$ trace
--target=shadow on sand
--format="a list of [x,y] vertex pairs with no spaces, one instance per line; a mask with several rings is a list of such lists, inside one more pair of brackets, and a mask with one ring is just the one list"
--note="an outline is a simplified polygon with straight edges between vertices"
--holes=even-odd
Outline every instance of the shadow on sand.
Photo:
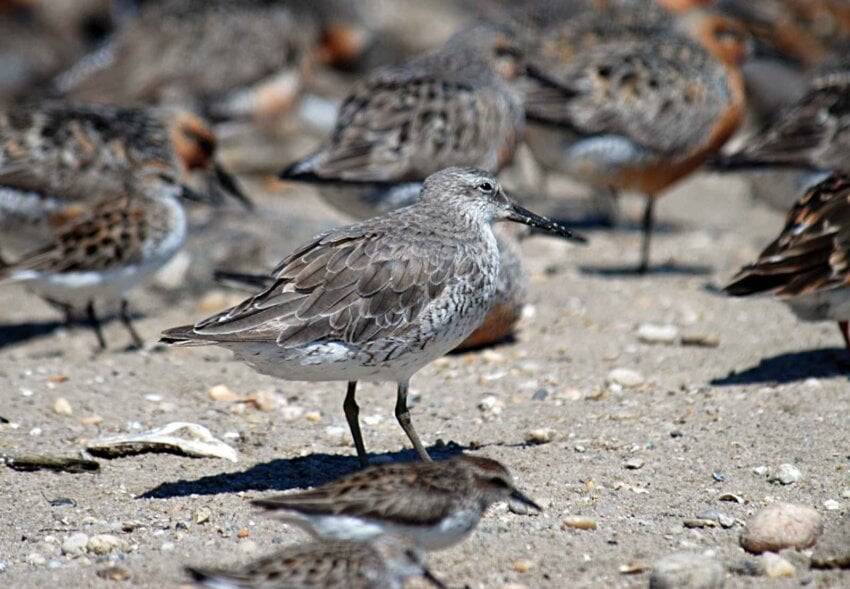
[[587,275],[593,275],[605,277],[639,277],[647,275],[658,275],[701,276],[710,275],[714,270],[712,267],[704,265],[694,265],[667,263],[660,265],[651,265],[645,274],[641,274],[637,272],[637,258],[635,255],[635,262],[629,265],[619,266],[580,266],[580,273]]
[[725,386],[764,383],[775,383],[784,384],[804,380],[808,378],[827,378],[839,376],[844,376],[850,378],[850,359],[845,348],[828,348],[822,349],[787,353],[763,359],[757,365],[738,373],[733,372],[724,377],[712,380],[711,384],[717,386]]
[[[335,455],[320,453],[307,456],[288,459],[278,459],[255,465],[241,472],[231,472],[212,475],[189,481],[185,480],[163,483],[137,497],[142,499],[183,497],[194,494],[201,495],[210,495],[248,491],[284,491],[290,489],[317,486],[334,480],[359,469],[359,463],[355,455]],[[391,453],[375,454],[369,455],[374,464],[389,462],[405,462],[419,460],[413,449]],[[436,460],[447,459],[463,452],[466,448],[451,442],[447,445],[439,444],[428,448],[429,454]]]
[[30,340],[49,335],[66,325],[61,321],[45,321],[43,322],[29,322],[13,324],[0,324],[0,349],[11,346]]

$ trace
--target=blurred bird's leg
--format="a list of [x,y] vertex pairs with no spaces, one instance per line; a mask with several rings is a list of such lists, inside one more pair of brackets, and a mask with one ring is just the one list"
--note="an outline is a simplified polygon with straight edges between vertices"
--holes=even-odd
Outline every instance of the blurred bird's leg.
[[407,405],[408,381],[398,382],[397,396],[397,400],[395,408],[395,415],[400,425],[412,443],[421,460],[428,462],[433,461],[422,444],[418,435],[412,423],[409,410]]
[[368,455],[365,448],[359,424],[359,407],[356,402],[355,396],[357,381],[349,381],[347,387],[347,392],[343,406],[345,415],[354,441],[361,468],[366,468],[369,464]]
[[106,342],[102,330],[101,325],[96,313],[94,305],[94,301],[90,301],[86,308],[86,313],[90,324],[96,335],[101,352],[106,349]]
[[133,347],[140,350],[143,346],[143,341],[133,325],[129,311],[127,299],[122,299],[119,314],[121,321],[129,333],[133,342]]
[[648,271],[649,267],[650,247],[654,221],[654,209],[655,199],[648,195],[643,217],[642,226],[643,237],[641,251],[641,259],[636,272],[644,274]]
[[43,297],[47,303],[60,311],[64,314],[64,322],[66,328],[71,326],[74,321],[73,306],[69,304],[46,297]]

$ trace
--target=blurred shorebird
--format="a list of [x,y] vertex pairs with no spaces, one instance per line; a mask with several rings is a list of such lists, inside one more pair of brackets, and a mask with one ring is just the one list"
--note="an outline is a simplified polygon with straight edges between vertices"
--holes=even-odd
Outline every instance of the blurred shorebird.
[[837,320],[848,351],[850,352],[850,261],[850,176],[835,174],[808,190],[788,214],[785,226],[779,236],[762,252],[754,263],[743,268],[724,289],[726,293],[736,297],[768,292],[787,303],[798,317],[806,321]]
[[281,495],[252,501],[276,517],[302,527],[319,539],[366,540],[389,533],[406,536],[426,550],[439,550],[458,544],[473,531],[485,511],[495,502],[512,499],[539,511],[540,507],[532,500],[516,489],[509,472],[499,462],[485,458],[465,455],[443,461],[397,463],[374,466],[313,489],[298,493]]
[[[528,135],[531,148],[545,166],[563,171],[594,186],[616,190],[635,190],[648,198],[643,217],[643,242],[639,272],[647,271],[655,201],[666,189],[698,168],[717,151],[737,129],[744,112],[744,87],[738,64],[746,52],[746,33],[734,22],[701,8],[677,16],[674,25],[643,24],[639,18],[623,26],[592,19],[579,26],[569,21],[544,29],[527,40],[525,73],[526,115],[535,125]],[[679,26],[690,34],[678,33]]]
[[286,548],[278,553],[259,559],[238,570],[228,570],[188,567],[187,571],[195,582],[214,589],[402,589],[405,579],[420,576],[439,589],[447,589],[445,585],[431,573],[425,565],[422,551],[402,537],[386,536],[367,542],[348,542],[344,541],[314,542]]
[[775,122],[747,140],[743,147],[737,152],[716,158],[713,163],[716,168],[726,171],[740,169],[769,167],[786,167],[806,169],[812,171],[842,171],[850,173],[850,69],[845,68],[819,76],[813,81],[808,92],[798,103],[779,116]]
[[14,263],[0,268],[0,284],[18,283],[37,293],[53,305],[65,310],[68,321],[83,308],[97,336],[101,350],[106,347],[95,306],[97,302],[121,301],[120,318],[131,335],[134,346],[141,347],[143,342],[131,323],[126,294],[135,285],[151,275],[173,257],[183,244],[186,234],[186,217],[177,195],[164,191],[152,194],[135,191],[105,198],[101,203],[93,204],[71,220],[63,224],[45,246],[21,257]]
[[[148,193],[175,192],[192,200],[218,201],[231,196],[250,208],[250,203],[233,178],[215,160],[216,137],[199,119],[186,111],[141,109],[48,102],[42,104],[0,112],[0,251],[5,255],[27,253],[54,239],[56,231],[86,212],[92,203],[101,203],[106,198],[143,190]],[[206,185],[201,194],[188,186],[199,175]]]
[[57,91],[71,99],[134,106],[145,104],[174,104],[187,107],[216,119],[253,117],[268,118],[289,110],[295,101],[314,62],[346,60],[357,54],[368,41],[368,32],[355,21],[355,9],[347,3],[329,0],[274,2],[263,0],[158,0],[143,3],[135,16],[128,17],[103,47],[86,57],[56,80]]
[[456,347],[481,324],[495,297],[501,259],[491,224],[507,220],[529,225],[566,237],[573,236],[568,230],[513,203],[492,175],[472,168],[449,168],[426,178],[419,203],[353,225],[324,232],[282,261],[275,272],[275,283],[242,303],[196,324],[167,330],[163,335],[163,342],[193,345],[218,345],[226,348],[260,372],[290,380],[349,382],[344,408],[362,466],[369,463],[360,431],[355,393],[357,380],[391,380],[398,383],[395,415],[422,460],[431,460],[412,425],[407,400],[409,378],[421,368]]
[[[480,25],[457,33],[439,50],[401,65],[377,69],[356,83],[341,105],[332,136],[317,152],[282,171],[282,179],[312,183],[325,200],[354,219],[365,219],[417,202],[423,181],[426,176],[448,166],[472,166],[496,173],[510,161],[525,127],[521,95],[507,83],[515,75],[517,63],[511,39],[500,29]],[[496,302],[481,326],[460,348],[477,347],[506,339],[520,317],[526,301],[527,278],[520,258],[515,232],[499,228],[495,233],[503,257]]]

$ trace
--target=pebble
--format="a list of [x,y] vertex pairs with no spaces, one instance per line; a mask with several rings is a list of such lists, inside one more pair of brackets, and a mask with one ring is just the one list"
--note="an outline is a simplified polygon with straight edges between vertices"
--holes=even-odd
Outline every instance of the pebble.
[[534,563],[532,561],[525,559],[521,559],[514,562],[513,565],[514,570],[519,573],[526,573],[530,571],[534,567]]
[[802,478],[802,474],[801,470],[792,464],[786,463],[782,463],[770,477],[770,482],[777,482],[784,485],[789,485],[797,482]]
[[0,573],[2,573],[6,571],[7,567],[7,563],[4,561],[0,561]]
[[286,405],[281,407],[279,412],[283,421],[293,421],[300,418],[304,414],[304,410],[302,407],[293,405]]
[[838,526],[828,529],[823,538],[819,541],[816,549],[811,558],[812,567],[821,569],[828,568],[835,568],[850,569],[850,519],[845,518]]
[[615,384],[629,388],[639,386],[645,382],[644,376],[635,370],[624,368],[615,368],[608,373],[606,381],[611,384]]
[[624,468],[631,470],[636,470],[640,469],[644,466],[645,462],[641,458],[637,457],[632,457],[624,463]]
[[201,507],[196,510],[193,515],[193,521],[198,525],[206,523],[210,520],[211,514],[210,510],[204,507]]
[[785,577],[791,577],[795,575],[796,569],[791,563],[779,555],[771,552],[767,552],[761,556],[761,564],[765,575],[770,579]]
[[813,546],[822,531],[821,515],[810,507],[778,502],[769,505],[758,512],[751,518],[740,538],[741,545],[749,552],[757,554],[770,551],[777,552],[785,548],[807,548]]
[[242,539],[246,538],[250,536],[250,532],[248,528],[242,528],[237,534],[238,538]]
[[836,500],[832,499],[828,499],[823,502],[824,508],[829,511],[835,511],[841,509],[841,504]]
[[499,415],[505,407],[505,403],[494,396],[490,395],[485,397],[479,402],[478,407],[482,412],[488,413],[494,415]]
[[660,344],[672,344],[678,339],[678,328],[673,325],[665,325],[641,324],[637,331],[637,336],[640,341],[645,343]]
[[208,396],[215,401],[226,401],[231,402],[239,399],[239,395],[230,389],[226,385],[221,384],[211,387],[208,391]]
[[88,541],[86,547],[89,552],[99,555],[104,555],[116,551],[126,552],[128,547],[127,542],[122,539],[110,534],[100,534],[91,537]]
[[345,427],[339,426],[329,426],[325,428],[325,438],[331,443],[335,445],[346,445],[348,431]]
[[72,415],[72,408],[68,400],[61,397],[57,398],[53,405],[53,412],[58,415]]
[[321,420],[321,413],[318,411],[311,411],[304,414],[305,419],[308,421],[313,422],[317,422]]
[[161,544],[160,549],[163,552],[169,552],[174,550],[176,545],[172,542],[165,542]]
[[753,471],[756,474],[760,476],[764,476],[765,475],[769,472],[769,468],[766,466],[762,465],[754,468]]
[[47,563],[45,557],[38,553],[31,553],[27,556],[26,561],[27,563],[34,566],[42,566]]
[[740,504],[746,503],[744,497],[737,495],[733,493],[724,493],[718,497],[718,500],[728,502],[734,502]]
[[693,346],[700,347],[715,348],[720,345],[720,340],[718,336],[709,334],[696,333],[692,334],[684,334],[681,338],[681,346]]
[[565,528],[584,530],[596,530],[598,527],[597,521],[592,518],[583,516],[567,516],[562,521],[562,526]]
[[88,535],[81,532],[77,532],[66,537],[61,546],[62,553],[71,556],[81,555],[85,552],[89,539]]
[[697,518],[705,520],[710,520],[719,523],[721,527],[726,528],[733,527],[736,521],[735,518],[725,513],[712,509],[708,509],[702,511],[697,514]]
[[544,401],[549,395],[549,391],[544,388],[540,388],[535,391],[532,396],[532,401]]
[[252,540],[246,540],[239,544],[239,551],[245,554],[255,553],[259,547],[256,542]]
[[105,420],[101,416],[95,415],[85,417],[80,420],[81,425],[88,426],[92,426],[101,424]]
[[98,577],[108,580],[115,581],[126,581],[130,579],[130,573],[124,568],[117,566],[111,566],[97,571],[96,573]]
[[649,589],[719,589],[724,586],[725,578],[725,569],[722,564],[711,558],[703,555],[691,553],[675,553],[666,556],[655,562],[649,581]]
[[556,436],[555,430],[548,428],[542,428],[529,431],[525,438],[526,442],[533,444],[545,444],[554,440]]

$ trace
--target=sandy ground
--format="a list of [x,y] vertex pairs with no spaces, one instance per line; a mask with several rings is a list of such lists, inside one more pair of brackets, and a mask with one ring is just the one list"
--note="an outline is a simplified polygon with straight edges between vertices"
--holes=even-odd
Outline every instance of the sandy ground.
[[[522,245],[532,274],[531,312],[513,342],[490,351],[451,356],[423,369],[413,380],[414,421],[427,444],[439,447],[439,457],[462,450],[504,461],[526,492],[547,507],[541,516],[522,516],[497,505],[465,544],[429,557],[431,568],[452,587],[497,588],[515,582],[530,588],[601,587],[646,587],[649,573],[622,574],[620,566],[645,564],[674,551],[708,552],[728,566],[748,558],[737,542],[742,528],[685,529],[682,523],[704,509],[716,509],[744,521],[767,502],[781,500],[811,505],[822,512],[827,530],[847,516],[850,457],[850,363],[834,324],[800,324],[782,304],[768,300],[728,300],[716,288],[775,235],[782,215],[750,201],[740,180],[701,177],[684,184],[661,203],[653,258],[665,268],[641,279],[616,271],[635,262],[640,234],[634,229],[586,229],[591,245],[581,249],[536,236]],[[251,498],[322,483],[357,468],[342,412],[343,383],[282,382],[258,375],[219,349],[151,349],[141,352],[122,351],[128,337],[116,321],[105,328],[111,350],[96,355],[93,334],[84,328],[64,329],[53,310],[16,287],[0,289],[0,350],[1,415],[13,423],[0,426],[0,453],[77,455],[86,439],[184,420],[199,423],[240,450],[239,463],[152,453],[103,461],[97,474],[0,471],[0,584],[6,587],[176,587],[185,582],[182,565],[240,563],[305,538],[302,533],[260,516],[248,505]],[[311,234],[341,220],[307,189],[292,189],[262,197],[260,215],[224,214],[215,221],[202,214],[191,247],[190,287],[176,292],[155,284],[132,294],[141,333],[152,343],[163,328],[196,320],[237,296],[203,282],[213,264],[241,263],[246,270],[268,267]],[[365,383],[359,395],[368,450],[396,459],[413,458],[392,415],[393,385]],[[727,587],[850,587],[849,573],[809,571],[803,559],[790,558],[798,566],[795,578],[777,580],[728,574]],[[71,559],[58,549],[67,535],[113,533],[128,543],[127,553]],[[718,348],[644,344],[637,340],[636,327],[645,323],[676,325],[682,334],[716,337]],[[243,396],[271,389],[282,403],[271,411],[210,399],[207,390],[221,383]],[[781,487],[753,469],[775,467],[792,462],[804,473],[799,483]],[[641,372],[646,383],[634,388],[610,387],[605,378],[616,367]],[[594,532],[562,528],[565,515],[591,516],[599,524]],[[118,564],[131,574],[125,583],[103,580],[96,574],[111,564]],[[538,446],[525,443],[528,431],[551,427],[555,440]],[[56,415],[51,408],[60,396],[70,403],[73,415]],[[499,414],[479,408],[485,397],[494,397]],[[720,502],[723,493],[740,494],[746,503]],[[627,215],[637,219],[639,202],[628,201]],[[194,515],[208,509],[209,521],[197,525]],[[103,418],[96,426],[81,423],[92,415]],[[837,511],[824,509],[827,500],[840,502]],[[635,458],[644,464],[637,470],[624,465]],[[552,212],[558,206],[546,201],[537,207]],[[56,498],[71,498],[74,504],[50,504]]]

